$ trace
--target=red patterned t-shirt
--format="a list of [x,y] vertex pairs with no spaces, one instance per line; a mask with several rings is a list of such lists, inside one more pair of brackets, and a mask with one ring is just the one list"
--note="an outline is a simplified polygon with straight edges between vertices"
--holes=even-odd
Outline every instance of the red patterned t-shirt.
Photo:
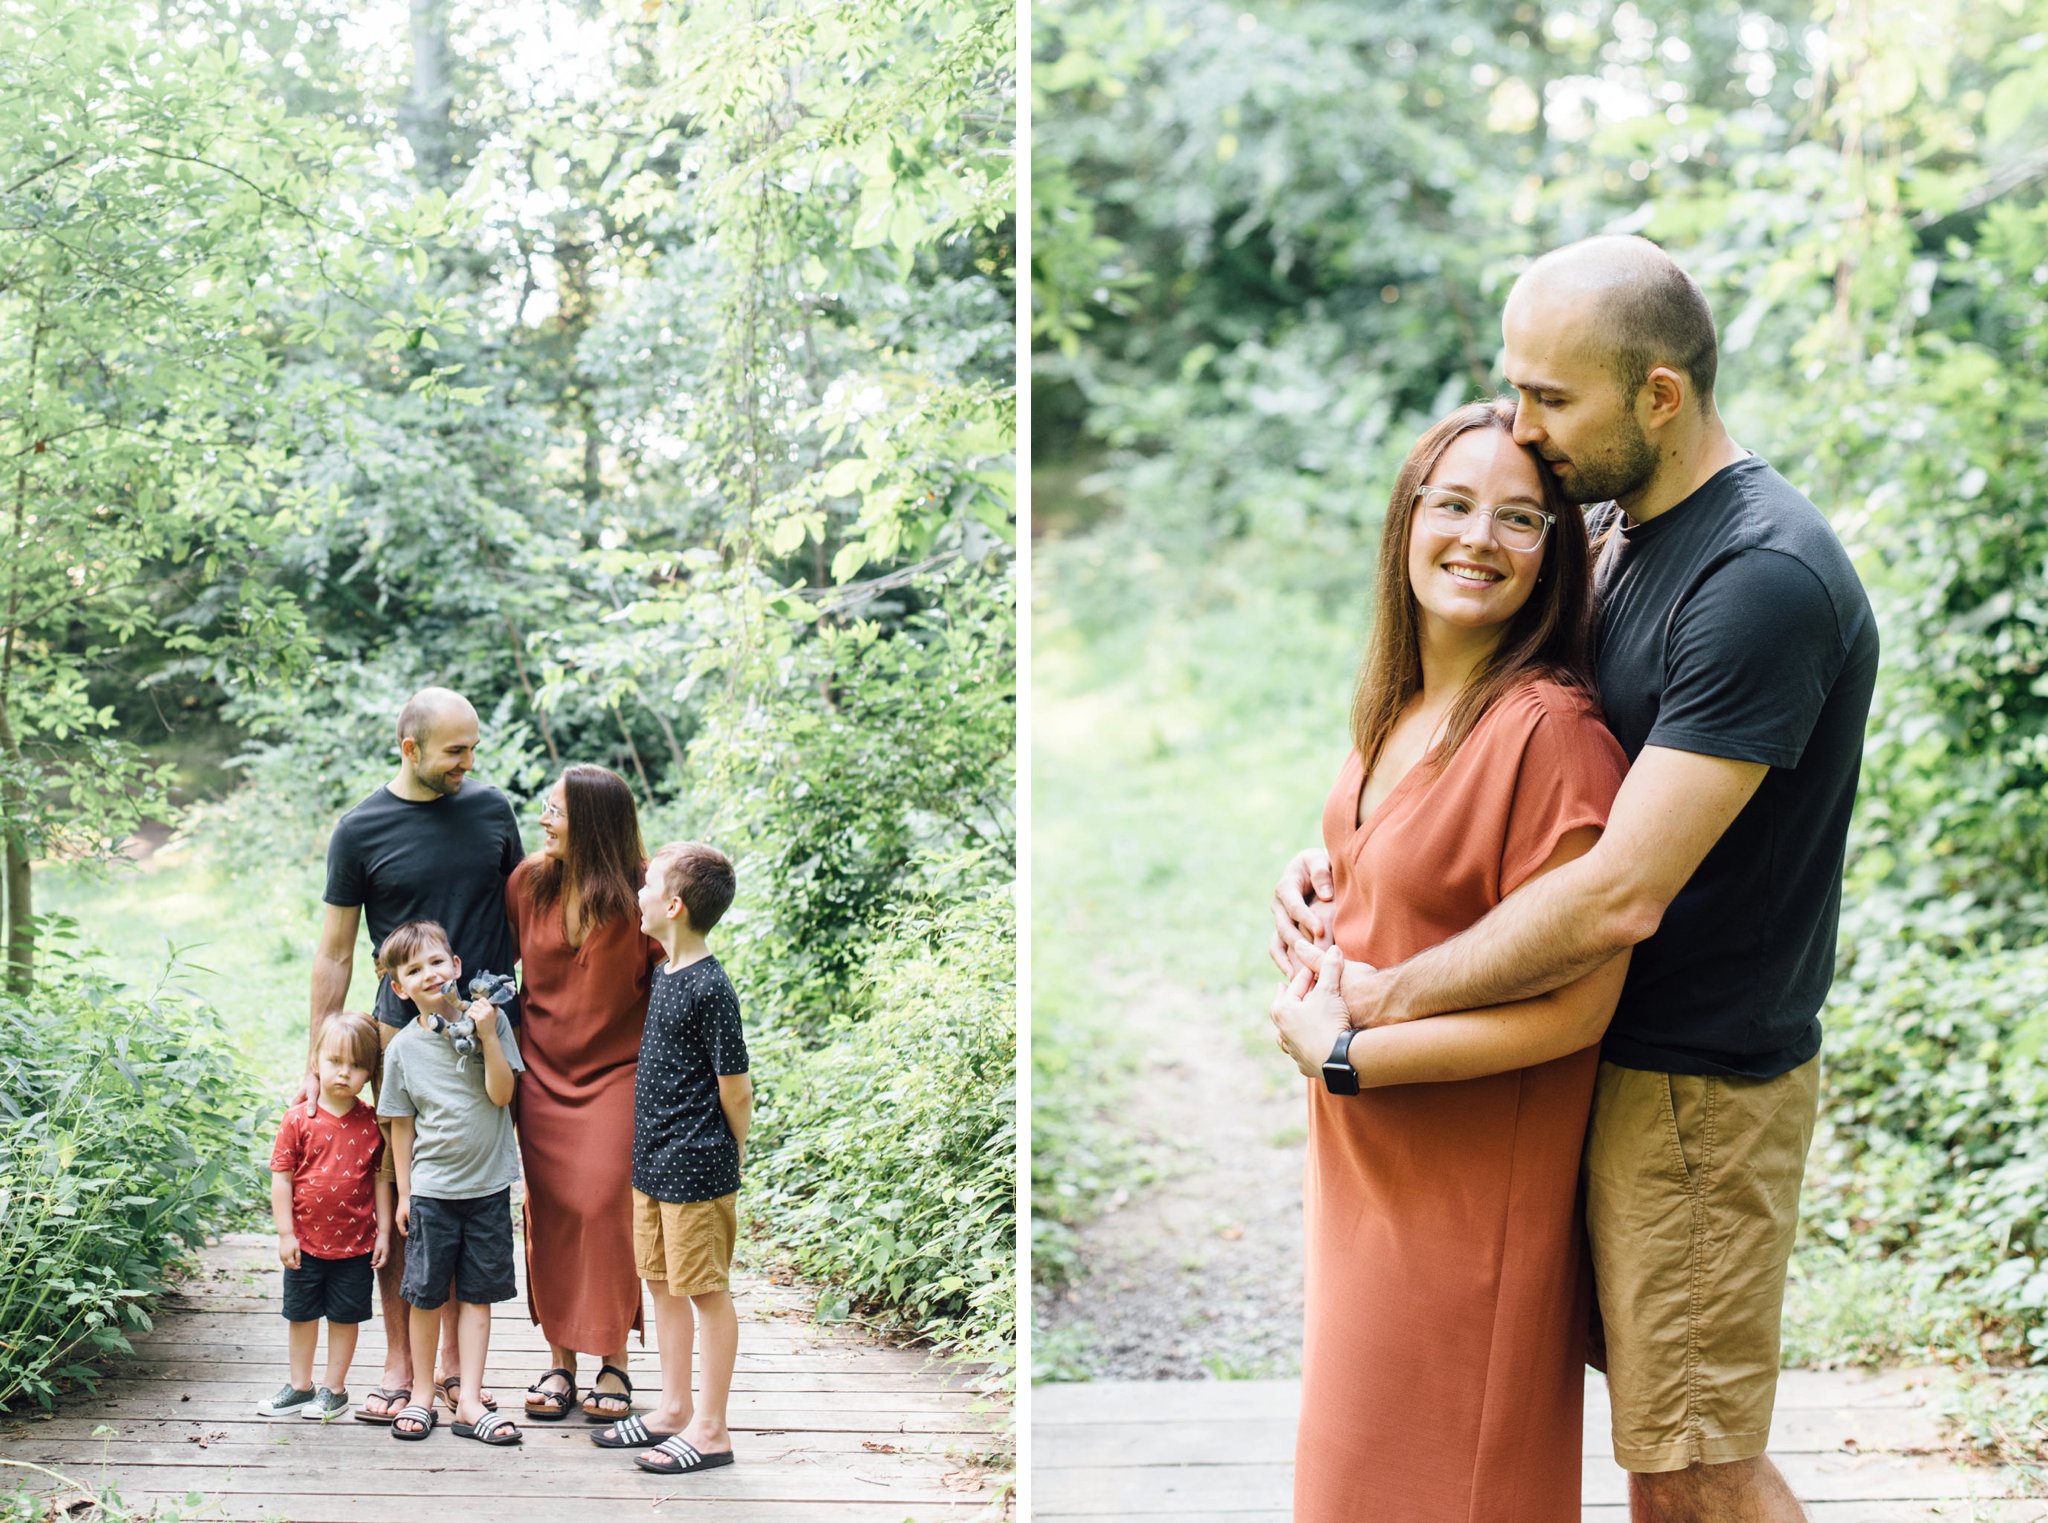
[[292,1227],[303,1251],[323,1260],[348,1258],[372,1251],[376,1241],[374,1178],[383,1142],[373,1107],[358,1100],[347,1115],[338,1117],[316,1105],[309,1114],[304,1104],[294,1104],[287,1112],[273,1148],[270,1169],[292,1175]]

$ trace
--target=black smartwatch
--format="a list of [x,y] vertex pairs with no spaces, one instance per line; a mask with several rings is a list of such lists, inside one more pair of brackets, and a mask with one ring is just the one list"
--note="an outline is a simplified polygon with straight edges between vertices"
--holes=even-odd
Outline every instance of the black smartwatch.
[[1322,1069],[1327,1092],[1337,1095],[1355,1095],[1360,1093],[1359,1076],[1350,1063],[1348,1054],[1350,1045],[1357,1032],[1356,1028],[1347,1028],[1338,1036]]

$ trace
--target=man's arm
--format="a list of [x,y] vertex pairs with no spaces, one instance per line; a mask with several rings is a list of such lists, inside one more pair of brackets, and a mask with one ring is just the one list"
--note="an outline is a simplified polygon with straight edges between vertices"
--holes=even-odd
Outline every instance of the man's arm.
[[343,1008],[350,984],[361,909],[327,904],[314,961],[311,985],[309,1072],[317,1054],[321,1026],[328,1013]]
[[1341,989],[1353,1026],[1373,1027],[1441,1013],[1500,1006],[1532,998],[1577,981],[1655,932],[1664,912],[1760,785],[1767,765],[1647,746],[1626,775],[1599,842],[1584,856],[1522,886],[1473,927],[1404,963],[1381,971],[1356,963],[1346,965]]

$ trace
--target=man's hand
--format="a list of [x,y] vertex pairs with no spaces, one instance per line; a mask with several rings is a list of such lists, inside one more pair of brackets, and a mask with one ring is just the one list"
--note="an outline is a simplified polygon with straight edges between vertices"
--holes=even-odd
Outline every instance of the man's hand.
[[287,1233],[279,1235],[278,1246],[278,1257],[285,1268],[296,1270],[301,1268],[301,1250],[299,1242],[294,1234]]
[[1338,989],[1344,966],[1341,952],[1333,947],[1325,950],[1314,970],[1299,972],[1276,996],[1269,1013],[1281,1045],[1305,1077],[1321,1078],[1323,1065],[1339,1035],[1347,1028],[1346,1011]]
[[400,1236],[409,1237],[409,1210],[410,1198],[409,1193],[401,1193],[398,1197],[394,1217],[395,1226]]
[[1372,964],[1361,962],[1346,962],[1343,968],[1338,990],[1351,1026],[1361,1029],[1397,1024],[1415,1018],[1413,1013],[1396,1008],[1391,998],[1391,979]]
[[381,1270],[390,1258],[391,1236],[389,1231],[380,1231],[371,1254],[371,1269]]
[[1298,973],[1317,969],[1322,951],[1332,944],[1329,918],[1335,893],[1328,852],[1318,847],[1299,852],[1288,864],[1274,890],[1271,907],[1275,928],[1268,952],[1283,975],[1291,980]]

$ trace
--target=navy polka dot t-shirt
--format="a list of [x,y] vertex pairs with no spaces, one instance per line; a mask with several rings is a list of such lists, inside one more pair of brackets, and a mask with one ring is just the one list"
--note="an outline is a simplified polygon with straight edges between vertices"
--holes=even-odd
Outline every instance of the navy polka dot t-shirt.
[[738,1150],[719,1101],[717,1077],[747,1073],[749,1065],[735,990],[715,957],[709,955],[672,973],[662,966],[654,974],[635,1085],[633,1187],[656,1200],[677,1203],[711,1200],[738,1190],[740,1180]]

